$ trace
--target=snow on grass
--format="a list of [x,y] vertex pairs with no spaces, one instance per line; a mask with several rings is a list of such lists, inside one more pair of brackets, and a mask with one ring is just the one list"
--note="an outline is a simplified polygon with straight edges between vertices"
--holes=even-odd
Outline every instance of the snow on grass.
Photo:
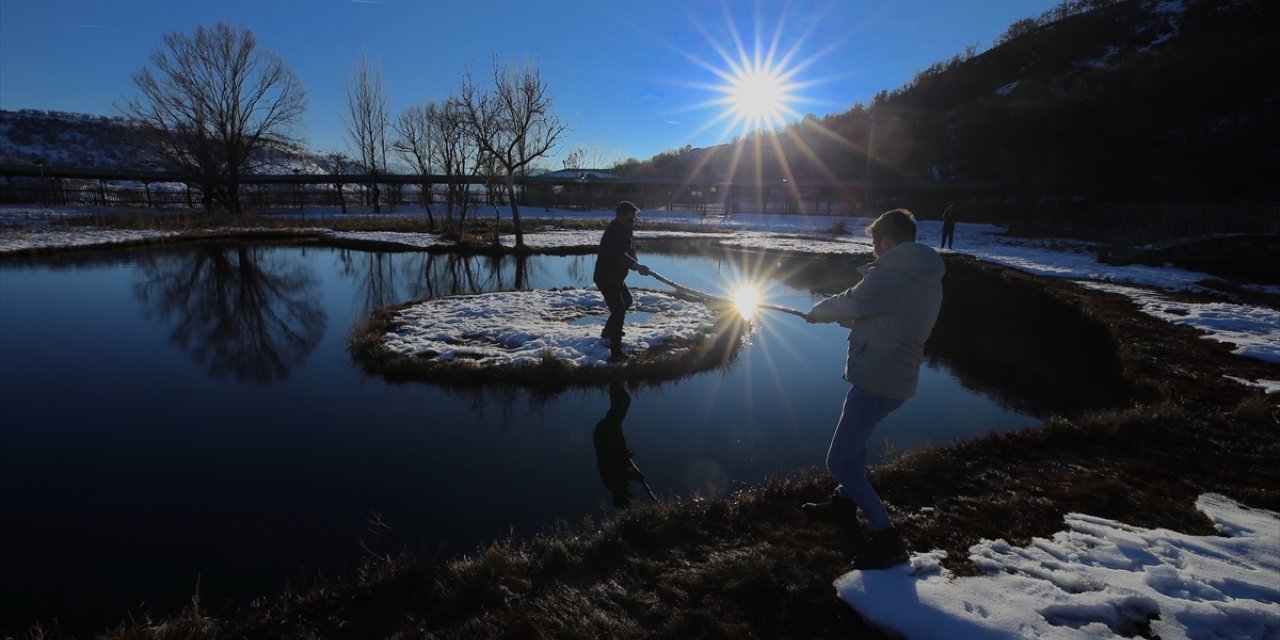
[[[398,329],[383,336],[385,348],[399,354],[444,362],[464,358],[483,366],[534,364],[549,356],[576,367],[595,366],[608,363],[609,347],[599,335],[608,311],[597,289],[590,287],[555,290],[513,291],[430,299],[407,307],[397,314]],[[713,326],[714,313],[701,303],[684,301],[660,292],[633,290],[634,304],[628,315],[623,348],[639,352],[685,340],[693,340]]]
[[[524,244],[531,249],[542,250],[569,249],[593,249],[598,246],[603,229],[593,230],[552,229],[543,231],[524,233]],[[715,238],[726,239],[733,238],[736,234],[728,233],[709,233],[637,229],[633,235],[637,240],[650,239],[683,238]],[[500,242],[507,246],[515,246],[515,235],[501,235]]]
[[0,253],[5,252],[47,248],[51,246],[64,247],[82,247],[108,245],[179,236],[178,232],[168,232],[140,230],[84,229],[82,230],[48,230],[36,232],[19,232],[0,234]]
[[1076,513],[1066,515],[1067,530],[1017,549],[1003,540],[984,541],[970,548],[970,557],[983,576],[955,577],[939,563],[945,552],[916,553],[910,562],[884,571],[852,571],[835,581],[836,593],[872,624],[911,639],[974,639],[1019,638],[1057,640],[1129,636],[1149,625],[1151,633],[1163,639],[1202,638],[1270,639],[1280,637],[1280,517],[1272,512],[1246,508],[1220,495],[1206,494],[1196,504],[1216,525],[1219,536],[1192,536],[1164,529],[1148,529]]
[[351,232],[347,231],[326,231],[326,234],[334,239],[373,242],[413,248],[425,248],[445,244],[445,242],[439,235],[427,233],[396,232],[358,231]]
[[718,244],[725,246],[746,249],[795,252],[802,253],[828,255],[839,255],[855,253],[871,253],[870,239],[861,237],[839,237],[833,238],[784,236],[760,232],[740,232],[731,239],[722,240]]
[[1280,393],[1280,381],[1275,380],[1261,379],[1251,380],[1234,376],[1224,376],[1228,379],[1248,387],[1260,388],[1267,395]]
[[1206,331],[1204,338],[1235,345],[1234,354],[1280,364],[1280,310],[1263,307],[1221,302],[1192,303],[1172,300],[1151,290],[1110,284],[1086,282],[1084,286],[1097,290],[1120,294],[1134,301],[1142,312],[1171,323],[1187,325]]

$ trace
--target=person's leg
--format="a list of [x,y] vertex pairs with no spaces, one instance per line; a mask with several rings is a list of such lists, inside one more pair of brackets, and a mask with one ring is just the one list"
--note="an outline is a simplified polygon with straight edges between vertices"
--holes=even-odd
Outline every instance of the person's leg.
[[868,519],[870,531],[875,532],[890,528],[892,524],[880,499],[866,476],[866,444],[879,422],[891,412],[903,404],[903,400],[891,399],[872,394],[850,386],[828,453],[827,467],[839,484],[835,494],[853,501]]
[[609,340],[610,360],[616,361],[624,361],[627,357],[622,347],[623,330],[626,312],[633,302],[632,296],[628,288],[623,284],[619,286],[611,286],[600,288],[610,313],[601,335]]
[[627,308],[631,305],[631,295],[625,286],[603,286],[597,285],[609,311],[601,337],[621,337]]

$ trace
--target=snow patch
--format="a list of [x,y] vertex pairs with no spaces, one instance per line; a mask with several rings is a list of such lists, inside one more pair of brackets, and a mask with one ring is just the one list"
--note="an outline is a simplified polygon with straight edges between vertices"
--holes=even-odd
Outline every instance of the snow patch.
[[[516,291],[437,298],[414,304],[396,314],[397,329],[383,335],[384,346],[395,353],[442,362],[464,358],[483,366],[534,364],[549,356],[573,366],[596,366],[608,363],[609,345],[598,335],[609,312],[598,290],[593,287],[552,290]],[[628,315],[623,348],[643,352],[659,346],[694,340],[712,328],[715,314],[702,303],[684,301],[660,292],[633,290],[634,303]]]
[[1223,302],[1194,303],[1175,301],[1150,290],[1111,284],[1083,282],[1087,288],[1124,295],[1134,301],[1143,313],[1176,324],[1184,324],[1206,331],[1204,338],[1235,345],[1234,354],[1280,364],[1280,311],[1270,308]]
[[1194,536],[1164,529],[1149,529],[1078,513],[1066,515],[1067,530],[1017,549],[1004,540],[983,541],[970,548],[970,557],[984,576],[956,577],[940,564],[944,551],[915,554],[910,563],[881,571],[853,571],[834,581],[838,595],[872,624],[911,639],[992,638],[1079,639],[1131,635],[1147,628],[1160,638],[1280,638],[1280,518],[1274,512],[1250,509],[1217,494],[1204,494],[1195,505],[1213,521],[1220,536]]

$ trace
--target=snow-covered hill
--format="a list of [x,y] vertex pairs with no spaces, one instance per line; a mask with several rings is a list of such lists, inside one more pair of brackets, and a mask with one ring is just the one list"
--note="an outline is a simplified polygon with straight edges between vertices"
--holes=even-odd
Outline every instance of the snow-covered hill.
[[[47,166],[83,169],[161,170],[138,145],[139,133],[137,126],[124,118],[50,111],[28,110],[14,111],[0,110],[0,165],[31,165],[41,160]],[[292,147],[276,147],[268,148],[259,160],[259,173],[292,173],[295,169],[304,174],[328,173],[333,160],[323,155]]]

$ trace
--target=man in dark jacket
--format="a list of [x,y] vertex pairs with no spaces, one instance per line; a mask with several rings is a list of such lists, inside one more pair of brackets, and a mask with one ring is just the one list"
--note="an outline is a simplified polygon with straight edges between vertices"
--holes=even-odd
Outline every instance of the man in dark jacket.
[[649,269],[637,261],[633,237],[633,229],[639,209],[633,202],[623,201],[615,207],[615,219],[608,225],[601,238],[594,271],[593,280],[603,297],[610,313],[600,337],[610,340],[611,361],[618,362],[628,359],[622,348],[623,328],[626,312],[632,303],[632,296],[624,281],[630,270],[635,270],[644,275],[649,275]]

